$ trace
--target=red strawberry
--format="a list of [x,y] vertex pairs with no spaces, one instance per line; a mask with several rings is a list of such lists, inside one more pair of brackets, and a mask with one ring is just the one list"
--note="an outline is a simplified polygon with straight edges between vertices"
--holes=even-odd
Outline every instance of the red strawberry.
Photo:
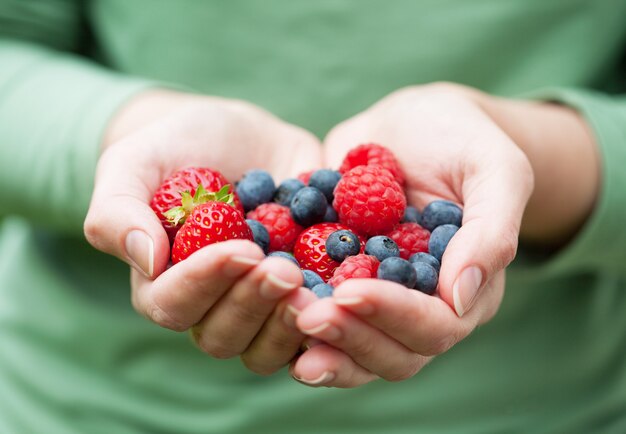
[[381,234],[390,231],[403,217],[406,206],[406,198],[401,186],[395,180],[391,173],[380,166],[358,166],[345,173],[335,188],[333,206],[337,212],[340,222],[347,225],[360,232],[369,235]]
[[[334,232],[340,230],[351,230],[350,228],[339,223],[320,223],[303,230],[298,238],[294,247],[294,255],[302,269],[307,269],[317,273],[326,281],[332,277],[334,271],[340,264],[327,255],[325,245],[328,236]],[[361,252],[364,248],[365,240],[361,238]]]
[[[208,245],[232,239],[242,239],[253,240],[252,232],[245,220],[243,213],[236,209],[232,203],[232,194],[228,194],[228,184],[218,192],[212,195],[209,200],[194,207],[175,237],[171,253],[171,261],[175,264],[183,260],[196,251]],[[185,213],[181,209],[174,208],[167,213],[173,220]],[[186,192],[182,197],[183,205],[188,200]],[[197,189],[202,194],[202,187]]]
[[311,171],[304,172],[298,175],[297,178],[299,180],[305,184],[305,186],[307,186],[309,182],[310,178],[314,171],[315,170],[311,170]]
[[303,229],[300,225],[296,224],[291,216],[290,208],[276,203],[266,203],[258,206],[255,210],[248,212],[247,218],[259,221],[268,231],[270,238],[270,242],[269,251],[286,251],[288,252],[292,250],[298,236]]
[[[207,168],[199,167],[191,167],[177,171],[165,180],[153,196],[150,206],[157,214],[172,243],[181,223],[175,226],[165,216],[166,212],[175,207],[179,207],[182,205],[181,198],[181,194],[186,191],[193,197],[199,184],[204,187],[204,189],[210,192],[215,192],[221,189],[225,185],[229,184],[226,179],[219,171]],[[231,185],[228,192],[233,194],[235,207],[243,213],[243,208],[234,190]]]
[[408,260],[412,254],[420,252],[428,252],[428,244],[430,237],[430,232],[416,223],[400,223],[394,227],[391,231],[385,234],[387,236],[396,242],[400,250],[400,257]]
[[345,259],[334,272],[333,276],[328,283],[334,287],[336,287],[347,279],[356,278],[377,278],[377,271],[380,263],[376,257],[363,254],[352,256],[350,256]]
[[353,168],[363,165],[379,165],[389,170],[400,185],[404,185],[404,175],[400,166],[392,152],[388,149],[378,144],[371,143],[369,144],[362,144],[348,152],[340,167],[339,172],[343,174]]

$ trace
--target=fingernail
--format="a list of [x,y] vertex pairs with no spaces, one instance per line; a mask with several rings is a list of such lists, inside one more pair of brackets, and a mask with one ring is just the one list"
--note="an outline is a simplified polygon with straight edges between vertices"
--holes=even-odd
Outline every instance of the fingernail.
[[336,340],[341,337],[341,333],[339,329],[328,322],[325,322],[317,326],[309,329],[305,329],[301,330],[303,334],[310,335],[315,335],[325,340]]
[[309,380],[295,376],[293,376],[294,379],[302,383],[309,385],[321,385],[327,383],[335,379],[335,374],[328,371],[326,371],[317,378]]
[[283,316],[283,320],[286,325],[291,328],[296,328],[296,322],[297,316],[302,312],[290,304],[288,304],[285,309]]
[[125,244],[126,252],[129,258],[143,274],[150,278],[152,277],[154,270],[154,243],[148,234],[141,230],[131,230],[126,237]]
[[291,290],[295,289],[298,285],[284,280],[271,273],[267,273],[265,277],[260,286],[259,291],[262,298],[269,300],[275,300],[283,296]]
[[472,306],[478,294],[482,281],[482,273],[480,269],[474,265],[463,270],[453,285],[453,297],[454,307],[459,317],[462,317]]
[[230,277],[236,277],[247,271],[260,263],[260,260],[243,256],[234,255],[230,257],[228,261],[223,265],[222,272],[226,275]]
[[306,351],[316,346],[325,343],[319,339],[308,337],[303,342],[301,346],[301,351]]
[[374,312],[374,308],[372,304],[365,302],[364,297],[337,297],[333,299],[336,305],[348,307],[352,311],[359,314],[366,315],[372,314]]

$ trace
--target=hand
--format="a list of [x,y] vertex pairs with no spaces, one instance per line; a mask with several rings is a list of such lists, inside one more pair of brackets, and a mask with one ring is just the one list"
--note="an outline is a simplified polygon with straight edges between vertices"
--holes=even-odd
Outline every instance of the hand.
[[133,266],[131,281],[133,306],[139,313],[163,327],[178,331],[193,329],[193,338],[202,350],[218,359],[240,355],[250,369],[259,373],[268,374],[287,364],[299,349],[303,336],[295,327],[294,309],[301,309],[316,298],[302,287],[302,275],[296,266],[281,258],[266,259],[258,245],[248,241],[234,240],[205,247],[179,264],[167,269],[170,254],[168,237],[149,205],[152,196],[165,177],[178,169],[190,166],[216,167],[230,180],[239,179],[244,172],[253,168],[265,168],[278,180],[318,167],[321,159],[319,144],[315,137],[301,129],[286,123],[250,104],[238,101],[157,91],[139,96],[120,112],[107,134],[103,151],[98,163],[93,197],[85,224],[85,234],[90,243],[98,249],[118,257]]

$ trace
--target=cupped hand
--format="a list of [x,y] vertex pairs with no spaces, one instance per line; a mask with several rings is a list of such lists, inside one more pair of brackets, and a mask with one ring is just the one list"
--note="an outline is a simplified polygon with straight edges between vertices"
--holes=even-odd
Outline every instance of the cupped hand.
[[118,257],[131,265],[132,304],[139,313],[161,326],[178,331],[191,329],[194,340],[203,351],[216,358],[227,358],[240,355],[247,366],[255,372],[268,374],[287,364],[299,350],[303,336],[295,327],[295,313],[314,300],[316,296],[301,287],[302,275],[296,266],[281,258],[265,258],[258,245],[248,241],[234,240],[208,246],[168,269],[170,250],[167,234],[149,205],[152,196],[164,179],[176,170],[191,166],[204,166],[219,169],[231,182],[239,179],[248,169],[261,168],[270,172],[277,181],[319,167],[321,158],[320,145],[312,134],[282,121],[256,106],[240,101],[156,91],[138,97],[125,108],[111,127],[97,167],[93,196],[85,223],[85,234],[89,242],[98,249]]
[[464,211],[463,224],[451,241],[443,257],[437,296],[429,296],[391,282],[376,280],[348,280],[336,288],[334,296],[308,305],[297,318],[297,326],[316,343],[291,364],[291,374],[305,384],[341,387],[355,387],[378,378],[394,381],[411,378],[434,356],[447,350],[470,334],[475,327],[491,319],[498,309],[504,290],[504,269],[515,257],[522,216],[534,184],[533,171],[524,153],[481,108],[474,91],[456,85],[436,84],[404,89],[391,94],[370,108],[334,128],[325,139],[325,156],[328,166],[337,167],[349,149],[361,143],[374,142],[384,144],[396,155],[405,173],[408,203],[421,208],[435,199],[446,199],[461,205]]

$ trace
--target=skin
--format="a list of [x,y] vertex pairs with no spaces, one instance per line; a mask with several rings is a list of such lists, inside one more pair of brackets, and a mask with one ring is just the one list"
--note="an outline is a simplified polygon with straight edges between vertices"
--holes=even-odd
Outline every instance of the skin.
[[[496,314],[504,293],[506,267],[515,257],[519,240],[557,249],[573,237],[592,212],[600,186],[600,158],[589,128],[576,112],[558,105],[499,99],[466,87],[445,83],[400,89],[330,131],[321,148],[309,134],[245,103],[160,92],[139,96],[122,109],[109,128],[98,170],[92,205],[85,226],[86,236],[95,247],[119,257],[139,270],[132,273],[133,304],[138,312],[160,325],[180,331],[190,329],[199,347],[213,357],[241,356],[251,371],[268,374],[290,362],[290,373],[296,380],[311,386],[355,387],[380,378],[396,382],[413,376],[433,357],[446,351]],[[435,199],[446,199],[464,205],[464,223],[444,254],[437,297],[428,296],[387,281],[351,279],[338,286],[333,297],[317,300],[302,288],[298,269],[277,260],[261,260],[261,252],[248,242],[234,241],[208,247],[166,271],[168,253],[167,238],[147,204],[163,176],[176,168],[196,163],[220,168],[229,179],[236,179],[248,168],[263,167],[280,179],[317,167],[337,167],[349,149],[363,142],[381,142],[396,154],[406,174],[408,202],[420,208]],[[138,227],[154,240],[154,269],[150,277],[128,254],[125,236]],[[279,286],[269,273],[292,285]],[[294,359],[303,340],[307,350]],[[270,292],[272,301],[259,296]],[[230,155],[247,155],[244,161]],[[265,152],[249,152],[260,147]]]

